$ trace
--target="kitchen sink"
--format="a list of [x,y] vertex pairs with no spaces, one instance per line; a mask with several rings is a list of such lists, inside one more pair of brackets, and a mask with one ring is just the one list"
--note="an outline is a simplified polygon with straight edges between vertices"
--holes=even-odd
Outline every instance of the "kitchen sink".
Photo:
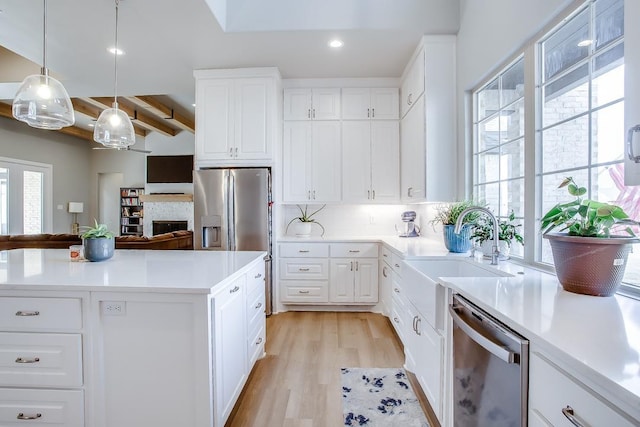
[[426,260],[416,260],[406,261],[406,263],[426,276],[434,281],[439,277],[514,277],[510,274],[489,266],[462,259],[458,260],[445,259],[443,260],[433,259],[428,259]]

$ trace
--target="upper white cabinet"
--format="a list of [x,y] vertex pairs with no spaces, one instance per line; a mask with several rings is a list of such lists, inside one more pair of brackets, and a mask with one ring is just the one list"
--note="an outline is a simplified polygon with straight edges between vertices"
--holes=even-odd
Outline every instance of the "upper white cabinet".
[[228,163],[233,164],[243,161],[272,160],[274,142],[277,138],[278,132],[279,102],[278,89],[280,85],[280,79],[277,69],[262,69],[214,70],[197,70],[193,73],[196,78],[196,136],[195,159],[198,166],[203,166]]
[[400,104],[401,116],[404,117],[408,111],[418,100],[425,90],[425,52],[421,48],[407,67],[401,88],[401,100]]
[[341,152],[340,121],[319,121],[315,122],[293,121],[284,122],[283,171],[283,202],[337,202],[341,200]]
[[397,202],[399,198],[399,121],[343,121],[342,126],[342,146],[343,172],[342,189],[344,202],[363,202],[367,203],[378,202]]
[[[401,155],[401,200],[406,203],[421,202],[443,202],[455,200],[456,195],[457,175],[456,150],[455,65],[455,36],[425,36],[412,61],[405,72],[401,90],[403,116],[400,129],[401,135],[400,149]],[[423,75],[419,82],[412,82],[416,75]],[[419,96],[423,91],[425,96]]]
[[341,110],[340,88],[333,88],[301,89],[284,89],[284,120],[340,120]]
[[342,120],[391,120],[399,118],[399,96],[397,88],[344,88],[342,91]]

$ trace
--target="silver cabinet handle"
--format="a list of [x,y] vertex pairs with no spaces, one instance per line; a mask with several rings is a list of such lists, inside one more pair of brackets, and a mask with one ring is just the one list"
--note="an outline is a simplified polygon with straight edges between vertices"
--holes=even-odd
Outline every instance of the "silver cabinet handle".
[[37,413],[34,415],[28,415],[23,413],[19,413],[16,418],[19,420],[33,420],[38,419],[42,417],[42,415],[41,413]]
[[394,264],[396,268],[400,268],[400,265],[397,263]]
[[412,105],[413,102],[412,97],[413,94],[411,92],[408,96],[407,101],[408,105]]
[[229,157],[233,157],[233,148],[232,146],[229,150]]
[[416,334],[420,336],[421,334],[419,327],[420,327],[421,322],[421,318],[417,316],[416,317],[416,325],[415,330]]
[[385,278],[388,277],[387,274],[387,267],[385,267],[387,266],[383,267],[382,273]]
[[307,250],[300,250],[297,252],[302,253],[308,253],[311,251]]
[[230,290],[230,293],[234,293],[238,291],[240,289],[239,286],[236,285],[233,289]]
[[640,124],[629,129],[627,137],[627,142],[628,146],[627,148],[628,154],[628,158],[636,163],[640,163],[640,153],[634,153],[633,140],[634,133],[640,132]]
[[412,328],[417,334],[416,324],[417,318],[419,317],[415,316],[414,315],[412,322]]
[[310,291],[308,290],[299,290],[298,293],[301,294],[309,294]]
[[374,118],[375,118],[375,108],[372,108],[371,111],[372,112],[371,117]]
[[375,190],[372,190],[372,199],[376,200],[375,199],[376,196],[375,195]]
[[356,271],[359,271],[359,263],[357,260],[355,263],[356,269]]
[[394,290],[396,293],[400,293],[400,290],[398,288],[394,288]]
[[308,109],[308,118],[311,119],[311,109]]
[[353,261],[351,261],[350,264],[350,271],[351,271],[355,270],[353,268]]
[[399,319],[396,317],[393,318],[394,322],[399,323]]
[[310,268],[299,268],[298,270],[302,272],[306,272],[310,271]]
[[30,358],[19,357],[15,359],[15,363],[26,364],[37,363],[41,360],[38,357]]
[[32,316],[39,316],[41,312],[37,311],[17,311],[15,314],[15,316],[25,317]]
[[259,303],[253,308],[258,309],[261,307],[262,307],[262,303]]
[[366,198],[371,199],[371,191],[369,190],[366,192],[368,193],[368,197]]
[[312,118],[314,118],[315,120],[316,115],[315,108],[313,108],[312,111]]
[[312,199],[311,198],[311,192],[312,191],[308,190],[308,200]]
[[235,157],[238,157],[238,149],[236,146],[235,151]]
[[313,200],[317,199],[316,198],[316,192],[314,189],[312,193],[313,195]]
[[349,250],[349,253],[358,253],[361,251],[359,250]]
[[566,407],[562,409],[562,413],[574,426],[579,427],[586,427],[586,424],[575,415],[575,411],[574,410],[571,406],[567,405]]
[[384,258],[387,258],[388,256],[385,252],[383,255]]
[[261,344],[263,340],[261,336],[256,342],[255,345],[257,345]]
[[408,187],[407,190],[407,197],[413,197],[412,194],[413,189],[412,187]]
[[263,274],[259,273],[253,277],[255,278],[253,279],[257,279],[259,278],[263,276],[261,275]]

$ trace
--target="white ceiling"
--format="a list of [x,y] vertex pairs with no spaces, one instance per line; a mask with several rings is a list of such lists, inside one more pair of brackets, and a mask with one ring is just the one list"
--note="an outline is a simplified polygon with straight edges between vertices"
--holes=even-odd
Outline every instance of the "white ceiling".
[[[189,106],[194,100],[193,69],[277,66],[284,78],[383,77],[399,77],[422,34],[456,34],[459,23],[459,0],[120,0],[119,44],[126,54],[118,59],[118,95],[166,94],[183,106]],[[49,0],[47,19],[47,66],[63,83],[72,97],[113,96],[113,55],[106,51],[114,42],[115,3],[111,0]],[[0,0],[0,45],[38,64],[42,63],[42,0]],[[0,63],[0,99],[12,99],[19,82],[3,72]],[[339,51],[328,48],[327,43],[332,36],[342,38],[346,45]]]

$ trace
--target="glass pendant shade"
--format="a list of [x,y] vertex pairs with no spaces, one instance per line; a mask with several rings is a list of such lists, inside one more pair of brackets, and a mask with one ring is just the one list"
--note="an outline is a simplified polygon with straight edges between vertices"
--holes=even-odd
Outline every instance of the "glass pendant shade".
[[94,127],[94,140],[106,147],[120,149],[129,147],[135,143],[135,133],[133,125],[130,119],[126,113],[118,108],[117,103],[113,103],[113,107],[102,111]]
[[54,130],[73,125],[75,121],[73,106],[68,94],[62,84],[54,78],[48,75],[48,70],[43,67],[41,75],[31,75],[25,78],[18,90],[13,100],[12,113],[17,120],[27,123],[31,127],[43,129]]

